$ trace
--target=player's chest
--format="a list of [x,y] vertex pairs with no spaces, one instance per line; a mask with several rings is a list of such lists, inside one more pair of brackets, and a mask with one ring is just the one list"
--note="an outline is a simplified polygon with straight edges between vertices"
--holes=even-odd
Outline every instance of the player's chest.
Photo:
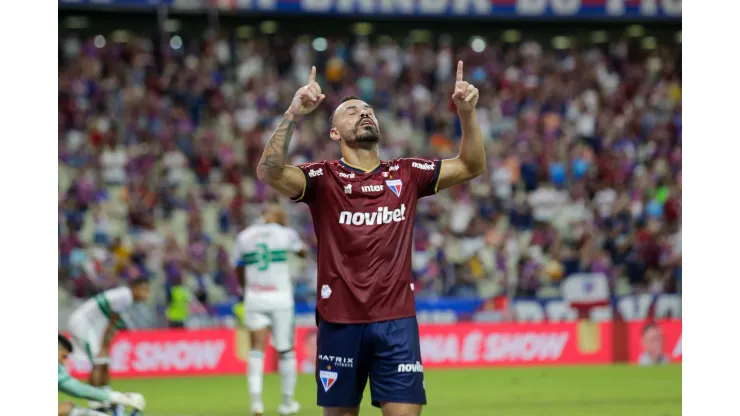
[[[324,202],[321,214],[323,218],[333,218],[332,222],[337,221],[342,228],[353,233],[368,227],[387,227],[388,232],[392,233],[395,227],[401,226],[413,217],[416,196],[413,188],[407,178],[397,172],[384,170],[370,174],[363,174],[340,172],[333,176],[332,191],[329,196],[331,200]],[[384,233],[376,234],[376,238],[383,238]]]
[[373,207],[384,206],[392,207],[408,202],[411,190],[406,180],[399,175],[393,175],[388,172],[381,172],[371,175],[364,175],[342,172],[336,176],[333,193],[339,205]]

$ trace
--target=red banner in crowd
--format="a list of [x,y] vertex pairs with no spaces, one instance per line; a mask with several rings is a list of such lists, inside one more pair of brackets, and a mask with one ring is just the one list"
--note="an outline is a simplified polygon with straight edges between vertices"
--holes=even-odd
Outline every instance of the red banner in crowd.
[[[611,362],[613,354],[612,323],[548,323],[516,324],[467,324],[429,324],[420,326],[421,345],[424,368],[532,365],[594,364]],[[187,376],[199,375],[244,374],[246,370],[246,358],[249,347],[246,331],[226,329],[196,330],[175,330],[123,332],[118,334],[111,349],[111,373],[117,377]],[[316,328],[312,327],[297,328],[295,348],[300,372],[309,374],[314,371],[316,351]],[[69,371],[77,377],[84,377],[91,369],[85,358],[76,357],[70,360]],[[265,369],[269,372],[277,370],[277,354],[273,348],[268,348],[265,359]],[[665,329],[666,336],[672,348],[680,334],[680,321],[676,338],[671,329]]]
[[629,323],[628,336],[628,349],[630,362],[644,365],[653,364],[659,362],[682,362],[682,320],[661,320],[659,321],[647,321],[633,322]]

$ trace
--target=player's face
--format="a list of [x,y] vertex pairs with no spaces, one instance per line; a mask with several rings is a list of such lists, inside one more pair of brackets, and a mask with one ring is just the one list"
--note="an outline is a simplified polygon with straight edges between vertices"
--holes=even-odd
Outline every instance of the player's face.
[[643,346],[645,351],[652,357],[659,357],[663,352],[663,334],[659,327],[654,327],[645,332],[643,336]]
[[66,348],[59,344],[58,349],[58,360],[59,364],[64,364],[66,361],[70,353]]
[[334,125],[330,133],[332,139],[345,141],[349,145],[358,147],[373,146],[379,142],[379,124],[372,108],[366,102],[359,100],[350,100],[341,104],[336,110],[334,116]]
[[280,207],[276,205],[269,205],[265,210],[263,214],[264,219],[266,222],[270,222],[277,223],[281,225],[286,225],[287,221],[286,220],[286,215],[284,211]]
[[132,288],[132,292],[135,302],[144,302],[149,298],[150,294],[150,283],[141,283]]

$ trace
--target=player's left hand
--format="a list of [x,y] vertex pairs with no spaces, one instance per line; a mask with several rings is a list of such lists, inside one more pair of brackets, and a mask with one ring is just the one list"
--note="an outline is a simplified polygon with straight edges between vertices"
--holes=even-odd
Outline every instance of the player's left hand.
[[109,393],[111,402],[115,404],[120,404],[131,407],[137,410],[142,411],[146,408],[146,402],[143,396],[139,393],[122,393],[114,391]]
[[463,62],[459,60],[457,67],[455,89],[452,98],[456,106],[459,113],[468,113],[473,111],[477,104],[479,97],[479,93],[478,89],[468,82],[463,81]]

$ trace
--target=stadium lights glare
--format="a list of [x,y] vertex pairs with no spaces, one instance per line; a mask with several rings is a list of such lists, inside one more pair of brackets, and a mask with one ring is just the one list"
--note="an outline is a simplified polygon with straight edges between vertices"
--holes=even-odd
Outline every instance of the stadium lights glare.
[[644,36],[645,31],[643,26],[639,25],[632,25],[627,28],[627,35],[634,38],[638,38]]
[[422,30],[418,29],[416,30],[412,30],[409,37],[412,42],[429,42],[432,38],[431,32],[427,30]]
[[479,53],[485,50],[486,46],[486,43],[484,39],[478,36],[476,36],[472,38],[471,39],[470,45],[473,51]]
[[88,27],[90,23],[88,18],[79,16],[69,16],[65,21],[65,26],[69,29],[77,30],[84,29]]
[[105,47],[106,43],[106,41],[105,37],[101,35],[97,35],[94,39],[94,43],[95,47],[100,49],[101,48]]
[[570,47],[571,46],[571,42],[569,38],[564,36],[555,36],[552,40],[552,44],[553,48],[560,50],[566,49]]
[[168,19],[164,21],[163,26],[163,30],[168,33],[172,33],[180,31],[181,25],[180,21],[175,19]]
[[593,31],[591,35],[591,42],[595,44],[599,44],[606,43],[608,40],[608,36],[606,32],[604,31]]
[[270,20],[269,20],[262,22],[260,25],[260,30],[265,34],[273,34],[277,32],[278,26],[277,22]]
[[358,36],[366,36],[373,32],[373,25],[369,23],[365,22],[359,22],[354,24],[352,29],[354,34]]
[[326,50],[328,46],[328,43],[326,39],[322,37],[317,37],[319,38],[314,39],[312,43],[312,46],[314,50],[318,52],[322,52]]
[[508,43],[516,43],[520,41],[521,39],[521,34],[519,31],[515,30],[507,30],[502,33],[502,34],[501,38],[503,42]]
[[657,46],[657,42],[655,38],[651,36],[650,36],[643,38],[641,44],[642,48],[646,50],[651,50],[656,48]]
[[239,39],[244,39],[251,38],[253,35],[254,30],[251,26],[247,25],[245,25],[237,27],[236,32],[236,37]]
[[116,43],[125,43],[127,42],[129,38],[129,33],[124,30],[117,30],[113,32],[112,37],[112,41]]
[[173,36],[170,40],[170,46],[171,48],[176,50],[180,49],[183,45],[183,41],[182,41],[181,37],[176,35],[177,36]]

